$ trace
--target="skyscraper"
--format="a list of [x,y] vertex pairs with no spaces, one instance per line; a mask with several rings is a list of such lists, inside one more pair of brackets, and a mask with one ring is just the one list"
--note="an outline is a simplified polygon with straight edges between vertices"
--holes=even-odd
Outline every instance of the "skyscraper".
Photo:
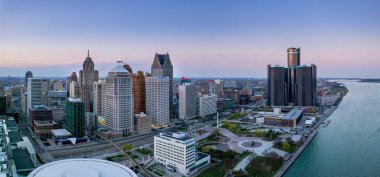
[[33,73],[31,71],[27,71],[25,75],[25,85],[27,88],[27,84],[28,78],[33,78]]
[[168,97],[169,93],[169,85],[170,81],[169,77],[147,77],[145,78],[146,88],[146,109],[147,115],[151,116],[152,119],[152,123],[157,127],[163,127],[168,125],[169,121],[169,101]]
[[84,127],[85,119],[85,115],[84,104],[80,99],[76,98],[69,98],[68,102],[66,104],[66,127],[67,129],[71,134],[77,138],[82,138],[85,134],[85,125]]
[[316,102],[316,83],[317,85],[316,76],[316,65],[312,64],[311,66],[304,66],[306,65],[296,67],[296,73],[297,77],[295,87],[295,105],[298,106],[315,106]]
[[139,71],[135,74],[133,74],[132,78],[133,82],[133,86],[134,104],[134,113],[137,114],[141,113],[142,112],[146,113],[146,106],[145,99],[146,101],[145,84],[145,77],[143,71]]
[[83,64],[83,70],[80,70],[80,82],[79,86],[85,88],[81,90],[83,91],[81,92],[80,90],[80,94],[88,94],[86,95],[80,95],[80,97],[84,103],[85,105],[85,110],[86,112],[90,112],[91,110],[91,104],[92,98],[91,100],[93,88],[93,83],[98,80],[98,71],[94,69],[94,63],[92,59],[93,58],[90,58],[89,52],[88,50],[88,54]]
[[196,93],[195,86],[188,83],[186,83],[182,85],[179,85],[179,119],[184,120],[195,117],[197,113],[196,112]]
[[288,92],[288,100],[289,102],[294,104],[295,100],[295,82],[297,78],[296,78],[297,76],[295,72],[296,67],[300,65],[300,48],[289,48],[287,49],[288,59],[288,82],[287,80],[288,86],[287,90]]
[[169,81],[169,93],[168,97],[169,105],[169,114],[172,115],[173,115],[174,111],[173,104],[173,66],[172,64],[168,53],[166,54],[157,54],[156,52],[153,63],[151,67],[151,73],[153,77],[168,77]]
[[104,114],[104,103],[105,85],[105,81],[103,80],[99,80],[96,82],[94,82],[93,96],[94,102],[93,100],[94,112],[98,115],[103,116]]
[[[31,106],[38,105],[42,105],[43,103],[43,94],[42,90],[44,79],[38,78],[28,78],[27,84],[28,82],[27,89],[27,109],[25,110],[28,110],[33,107]],[[27,111],[27,112],[29,116],[29,111]]]
[[282,66],[274,66],[268,65],[267,72],[268,70],[268,103],[269,105],[278,106],[285,106],[288,104],[287,93],[287,68]]
[[131,75],[127,70],[123,68],[122,64],[118,61],[118,65],[109,72],[106,80],[106,84],[104,100],[105,100],[104,105],[105,122],[106,126],[110,128],[114,133],[126,135],[131,134],[134,130],[134,109],[132,87],[132,79]]
[[78,81],[77,77],[76,72],[72,72],[72,73],[68,78],[67,76],[66,83],[66,90],[69,91],[70,89],[70,83],[73,81],[79,82]]
[[288,67],[278,66],[274,66],[268,65],[268,105],[279,106],[295,105],[296,106],[315,106],[316,102],[316,65],[306,66],[300,66],[300,48],[290,48],[287,50],[288,58]]

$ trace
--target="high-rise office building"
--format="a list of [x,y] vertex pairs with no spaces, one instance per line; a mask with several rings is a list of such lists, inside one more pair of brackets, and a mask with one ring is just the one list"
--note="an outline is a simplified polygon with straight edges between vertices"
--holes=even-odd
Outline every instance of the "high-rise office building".
[[95,113],[100,116],[104,116],[104,101],[105,87],[105,83],[107,83],[103,80],[99,80],[95,82],[94,81],[93,96],[93,100],[94,113]]
[[300,65],[300,48],[289,48],[287,49],[288,59],[288,82],[287,80],[288,89],[287,87],[288,102],[294,104],[295,100],[295,83],[297,78],[296,71],[296,67]]
[[131,75],[127,70],[123,68],[122,64],[118,62],[118,65],[109,72],[106,81],[106,85],[104,99],[104,108],[105,122],[106,126],[110,128],[114,133],[126,135],[130,134],[134,132],[134,109],[132,87],[132,79]]
[[[43,94],[42,90],[44,79],[38,78],[28,78],[27,84],[28,82],[27,89],[27,110],[28,110],[33,107],[31,106],[38,105],[42,105],[43,103]],[[29,111],[27,111],[27,112],[29,116]]]
[[217,113],[217,96],[213,94],[209,94],[211,95],[205,95],[198,97],[198,107],[199,105],[198,112],[199,110],[198,115],[204,117],[213,114]]
[[74,136],[77,138],[82,138],[85,134],[85,112],[84,103],[78,98],[69,98],[67,103],[66,104],[66,127],[69,132]]
[[182,85],[179,85],[179,119],[184,120],[195,117],[197,115],[196,110],[196,93],[195,86],[187,83],[186,83]]
[[135,129],[136,133],[140,134],[149,133],[151,132],[151,126],[152,122],[151,117],[141,112],[142,113],[136,114],[135,115]]
[[168,97],[169,103],[169,114],[172,115],[174,114],[173,99],[173,66],[170,59],[169,54],[157,54],[156,52],[153,63],[151,67],[151,76],[156,77],[168,77],[169,79],[169,93]]
[[169,93],[169,85],[170,81],[169,77],[147,77],[145,78],[146,90],[146,111],[148,115],[152,117],[152,123],[157,127],[163,127],[168,125],[169,121],[169,101],[168,97]]
[[31,71],[27,71],[25,75],[25,85],[27,88],[28,83],[27,85],[28,79],[29,78],[33,78],[33,73]]
[[268,65],[267,72],[268,70],[268,103],[269,105],[278,106],[284,106],[288,105],[287,90],[287,68],[282,66],[274,66]]
[[[92,59],[93,58],[90,58],[89,52],[88,50],[88,54],[83,64],[83,68],[84,69],[80,70],[80,82],[79,86],[82,87],[82,91],[80,88],[79,95],[81,96],[79,96],[84,103],[85,105],[85,111],[87,112],[91,112],[91,103],[92,99],[93,83],[99,79],[98,76],[98,71],[94,69],[94,63]],[[87,95],[82,95],[85,94]]]
[[314,65],[309,66],[305,66],[305,65],[297,67],[296,68],[296,73],[297,77],[295,87],[295,105],[298,106],[315,106],[316,102],[316,88],[317,84],[316,77],[316,65],[312,64]]
[[145,77],[143,71],[139,71],[135,74],[133,74],[132,78],[133,82],[133,86],[134,104],[134,113],[137,114],[141,113],[142,112],[146,113],[146,106],[145,99],[146,101],[145,84]]
[[72,72],[72,73],[68,78],[67,76],[66,83],[66,90],[69,91],[70,89],[70,85],[72,81],[78,82],[78,81],[77,77],[76,72]]
[[300,48],[290,48],[287,50],[288,58],[288,67],[274,66],[268,65],[268,105],[281,106],[293,105],[298,106],[315,106],[316,100],[316,65],[306,66],[300,66]]

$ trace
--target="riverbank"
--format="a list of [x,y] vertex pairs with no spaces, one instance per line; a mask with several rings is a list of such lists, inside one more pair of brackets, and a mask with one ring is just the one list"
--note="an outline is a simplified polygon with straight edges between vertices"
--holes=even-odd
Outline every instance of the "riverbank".
[[283,166],[278,170],[274,176],[275,177],[282,177],[286,172],[292,165],[297,159],[304,150],[314,138],[318,133],[319,128],[322,123],[336,110],[346,94],[343,94],[339,99],[336,105],[336,106],[331,107],[316,124],[312,134],[307,138],[306,142],[300,146],[297,150],[288,161],[284,162]]

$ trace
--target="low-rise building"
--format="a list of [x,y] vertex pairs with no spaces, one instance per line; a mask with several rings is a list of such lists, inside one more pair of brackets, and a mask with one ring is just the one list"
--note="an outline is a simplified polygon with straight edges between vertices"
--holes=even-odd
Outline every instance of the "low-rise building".
[[295,128],[298,122],[302,119],[303,115],[303,111],[304,110],[300,109],[295,108],[297,109],[293,109],[285,115],[279,114],[274,114],[264,115],[264,120],[265,124],[273,125],[275,126],[279,126],[290,127]]

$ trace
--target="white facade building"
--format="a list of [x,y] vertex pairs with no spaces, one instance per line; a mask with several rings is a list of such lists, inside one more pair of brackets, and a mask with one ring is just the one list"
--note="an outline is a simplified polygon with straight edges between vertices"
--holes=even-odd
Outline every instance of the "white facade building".
[[217,113],[217,96],[213,94],[209,95],[205,95],[198,97],[199,101],[198,100],[199,104],[198,102],[199,109],[198,107],[199,112],[198,114],[203,117],[208,115]]
[[104,114],[104,103],[105,85],[105,81],[103,80],[99,80],[96,82],[94,82],[93,94],[93,111],[98,115],[103,116]]
[[179,119],[183,120],[195,117],[197,113],[196,112],[196,92],[195,87],[194,85],[186,84],[184,85],[179,85]]
[[106,79],[106,84],[104,100],[104,111],[105,123],[106,127],[110,128],[114,133],[126,135],[132,133],[134,130],[134,109],[132,89],[132,78],[128,71],[119,64],[113,69],[108,73],[108,77]]
[[[28,110],[33,107],[31,106],[38,105],[42,105],[43,103],[43,84],[44,80],[40,78],[28,78],[27,85],[27,110]],[[27,111],[28,116],[29,115],[29,111]]]
[[71,81],[69,91],[69,97],[76,98],[80,97],[79,96],[79,91],[78,86],[79,88],[79,83],[76,81]]
[[169,121],[169,77],[147,77],[145,78],[146,90],[146,109],[147,115],[148,115],[152,118],[152,122],[154,126],[159,127],[163,127],[168,125]]
[[173,170],[186,176],[192,173],[195,169],[195,143],[194,138],[192,138],[185,136],[185,133],[177,133],[169,134],[159,133],[161,134],[154,137],[154,157],[157,162],[165,166],[169,169]]

